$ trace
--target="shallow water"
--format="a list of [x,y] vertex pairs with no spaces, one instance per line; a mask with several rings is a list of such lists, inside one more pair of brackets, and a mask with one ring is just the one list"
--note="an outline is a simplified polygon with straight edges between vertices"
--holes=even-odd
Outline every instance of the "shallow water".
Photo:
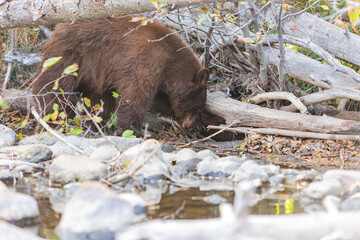
[[[228,202],[232,203],[234,199],[234,191],[220,191],[216,190],[206,191],[200,191],[199,188],[191,188],[189,189],[179,190],[174,193],[167,192],[163,195],[160,203],[156,205],[148,207],[147,212],[147,219],[202,219],[215,218],[220,216],[219,208],[219,204],[213,204],[203,201],[203,197],[209,196],[215,194],[225,198]],[[282,190],[268,195],[254,206],[248,209],[250,214],[273,215],[303,213],[304,209],[300,205],[298,194],[298,191],[295,186],[290,185]],[[55,228],[60,221],[61,215],[54,210],[53,209],[48,197],[37,194],[31,194],[36,197],[40,211],[40,222],[37,227],[37,230],[32,229],[33,233],[37,231],[38,235],[47,239],[58,239],[54,231]],[[258,188],[257,193],[265,192],[272,188]]]

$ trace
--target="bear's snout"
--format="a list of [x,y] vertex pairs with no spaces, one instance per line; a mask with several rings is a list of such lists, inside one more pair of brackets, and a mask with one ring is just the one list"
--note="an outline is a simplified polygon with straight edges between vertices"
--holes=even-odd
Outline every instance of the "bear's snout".
[[193,130],[199,130],[201,128],[201,124],[199,120],[198,122],[198,116],[196,114],[192,115],[188,114],[185,118],[182,119],[181,124],[184,129],[192,131]]

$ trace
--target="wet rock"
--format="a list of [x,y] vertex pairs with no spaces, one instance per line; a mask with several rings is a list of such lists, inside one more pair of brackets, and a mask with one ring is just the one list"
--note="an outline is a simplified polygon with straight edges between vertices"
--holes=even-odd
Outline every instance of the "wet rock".
[[16,133],[11,129],[5,126],[0,124],[0,148],[5,147],[11,146],[15,143],[16,139]]
[[219,158],[219,156],[218,156],[210,150],[208,149],[200,151],[197,154],[198,157],[202,159],[211,158],[215,160]]
[[313,181],[317,174],[315,170],[307,170],[305,171],[301,171],[299,175],[297,175],[297,180],[312,181]]
[[16,160],[34,163],[42,162],[48,160],[52,158],[52,153],[51,149],[47,146],[42,144],[35,144],[31,145],[22,145],[9,147],[5,147],[1,149],[0,150],[0,158]]
[[272,165],[274,164],[271,164],[262,166],[260,167],[269,175],[267,176],[271,176],[276,175],[280,173],[280,166]]
[[170,164],[164,160],[162,151],[161,150],[161,144],[157,141],[153,139],[149,139],[140,144],[134,146],[130,148],[121,154],[119,158],[119,164],[123,165],[127,162],[126,170],[130,173],[134,173],[134,177],[140,182],[143,183],[147,180],[145,179],[156,178],[170,175],[169,173]]
[[53,151],[52,158],[58,157],[62,155],[72,155],[77,156],[82,155],[79,152],[72,148],[68,145],[65,144],[65,146],[62,142],[58,142],[51,146],[48,147]]
[[350,197],[343,202],[342,201],[341,208],[342,210],[351,211],[359,211],[360,209],[360,193],[356,193]]
[[50,180],[53,181],[65,184],[66,183],[78,180],[79,179],[84,180],[97,179],[103,177],[107,174],[107,169],[105,165],[88,157],[84,156],[72,156],[64,155],[58,157],[54,159],[52,164],[50,168]]
[[227,200],[225,198],[220,196],[221,195],[216,194],[212,194],[212,195],[207,196],[203,198],[204,201],[208,203],[216,205],[227,202]]
[[327,179],[329,180],[325,180],[311,183],[308,187],[303,190],[303,194],[306,194],[304,195],[313,199],[321,199],[328,195],[340,196],[341,192],[341,184],[338,180],[334,179]]
[[[49,133],[48,132],[44,132],[40,134],[31,135],[33,136],[26,137],[19,141],[19,145],[39,144],[43,144],[49,146],[53,145],[54,144],[60,140],[58,139]],[[60,135],[64,137],[66,135],[61,134]]]
[[285,177],[283,174],[278,174],[273,176],[272,175],[269,179],[269,182],[272,184],[279,184],[284,183]]
[[39,217],[39,211],[38,206],[36,200],[32,197],[26,194],[18,193],[8,190],[6,186],[1,182],[0,183],[0,219],[14,222],[19,221],[23,219],[35,218]]
[[245,181],[249,181],[257,179],[261,180],[263,182],[268,180],[268,176],[264,169],[258,164],[251,160],[248,160],[240,166],[240,168],[234,172],[233,176],[232,176],[234,181],[236,182]]
[[0,219],[0,239],[9,240],[44,240],[44,239],[39,237],[31,232],[15,226],[4,221],[1,221]]
[[324,181],[329,180],[335,179],[339,181],[341,184],[343,189],[346,190],[350,189],[353,185],[359,182],[360,182],[360,173],[359,171],[347,170],[329,170],[324,174],[323,179]]
[[160,203],[162,195],[165,191],[166,190],[158,186],[154,186],[150,185],[148,187],[147,185],[145,191],[140,192],[139,195],[146,203],[148,205],[155,205]]
[[298,175],[301,173],[297,170],[291,169],[286,169],[282,171],[282,174],[286,176],[291,175]]
[[121,193],[117,196],[121,199],[128,202],[132,207],[133,209],[134,218],[133,220],[134,222],[138,222],[142,220],[146,217],[146,210],[147,206],[145,201],[139,196],[137,194],[129,193]]
[[234,156],[228,156],[221,158],[215,159],[211,157],[207,158],[200,162],[197,166],[197,172],[199,175],[210,176],[216,176],[221,177],[228,176],[235,172],[245,161],[243,158],[241,158]]
[[175,155],[176,160],[176,164],[178,164],[182,162],[194,161],[198,161],[202,159],[197,155],[198,154],[191,149],[187,148],[185,148],[176,153],[176,157]]
[[129,203],[119,198],[116,193],[105,186],[97,182],[85,182],[74,194],[68,202],[66,206],[57,230],[60,239],[65,240],[88,239],[99,239],[106,240],[115,238],[115,232],[122,230],[132,223],[134,218],[133,209]]
[[170,153],[176,151],[176,148],[173,146],[169,144],[164,144],[161,146],[161,150],[165,153]]
[[101,162],[107,163],[114,160],[116,156],[117,156],[120,154],[119,152],[114,145],[104,145],[94,150],[90,156],[90,158]]
[[[80,148],[85,152],[83,153],[89,156],[93,153],[94,150],[102,146],[107,145],[112,145],[113,142],[114,143],[120,151],[124,151],[142,142],[143,142],[143,140],[139,138],[131,139],[132,138],[127,138],[112,136],[108,136],[107,138],[87,139],[81,143]],[[112,143],[108,141],[110,140]]]

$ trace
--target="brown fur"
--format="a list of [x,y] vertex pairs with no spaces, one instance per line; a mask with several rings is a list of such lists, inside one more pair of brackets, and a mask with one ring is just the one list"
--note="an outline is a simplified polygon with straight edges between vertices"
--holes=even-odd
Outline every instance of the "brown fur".
[[[199,117],[199,113],[204,109],[206,98],[206,85],[209,74],[208,70],[203,68],[194,53],[179,36],[157,22],[150,23],[146,26],[139,27],[139,23],[129,23],[130,18],[109,18],[88,20],[71,24],[66,23],[57,25],[55,30],[46,45],[43,61],[49,58],[61,56],[63,57],[60,61],[45,71],[33,84],[32,93],[39,95],[38,99],[47,105],[45,111],[50,112],[54,98],[54,94],[45,94],[52,91],[53,81],[58,78],[66,67],[74,63],[79,64],[78,77],[68,76],[60,80],[59,87],[66,92],[80,92],[91,100],[92,104],[99,103],[101,98],[105,103],[103,118],[109,118],[111,113],[117,109],[117,102],[112,96],[112,91],[118,92],[122,96],[120,106],[117,113],[118,126],[124,130],[132,127],[137,128],[141,126],[145,112],[149,109],[157,94],[167,96],[174,114],[185,128],[192,128]],[[77,99],[70,95],[69,100],[74,103]],[[161,40],[166,34],[171,34]],[[152,42],[147,40],[157,40]]]

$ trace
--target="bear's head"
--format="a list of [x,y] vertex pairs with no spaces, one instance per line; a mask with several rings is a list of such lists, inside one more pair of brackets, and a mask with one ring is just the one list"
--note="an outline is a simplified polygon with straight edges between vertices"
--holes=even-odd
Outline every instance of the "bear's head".
[[206,88],[209,77],[209,70],[205,68],[201,68],[196,74],[193,78],[191,82],[191,86],[186,89],[182,94],[178,95],[176,101],[172,102],[172,108],[176,118],[179,120],[183,128],[190,130],[199,130],[201,126],[201,112],[205,109],[207,92],[207,88]]

